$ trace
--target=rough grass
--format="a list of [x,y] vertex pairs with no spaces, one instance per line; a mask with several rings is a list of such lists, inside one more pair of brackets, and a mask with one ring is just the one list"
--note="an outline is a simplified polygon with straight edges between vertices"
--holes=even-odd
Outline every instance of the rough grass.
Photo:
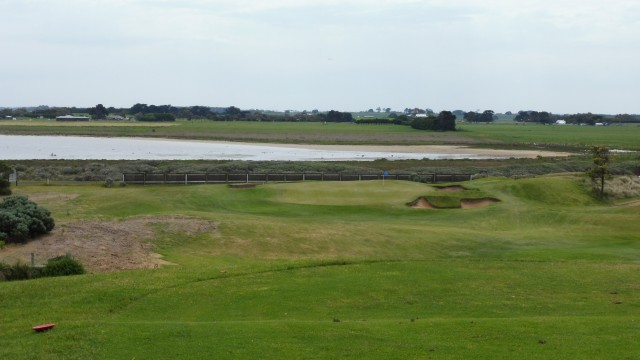
[[[167,186],[108,188],[89,186],[50,187],[40,186],[21,187],[15,190],[41,200],[60,224],[81,219],[122,219],[144,215],[182,215],[219,223],[217,233],[176,236],[170,229],[154,224],[158,251],[177,265],[156,269],[0,284],[0,306],[3,310],[0,357],[13,359],[238,358],[512,358],[550,359],[635,358],[640,352],[635,336],[640,328],[639,306],[640,204],[620,207],[594,201],[585,182],[569,175],[516,180],[487,178],[464,185],[502,201],[484,209],[415,211],[404,203],[438,190],[425,184],[396,182],[273,184],[240,191],[222,186]],[[31,326],[50,322],[59,324],[51,332],[32,334]]]

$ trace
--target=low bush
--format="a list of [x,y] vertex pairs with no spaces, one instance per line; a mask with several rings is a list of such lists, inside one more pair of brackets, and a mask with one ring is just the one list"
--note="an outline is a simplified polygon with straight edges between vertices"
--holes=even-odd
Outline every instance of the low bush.
[[42,275],[50,277],[57,276],[63,276],[84,274],[85,270],[82,264],[78,261],[70,256],[64,256],[58,258],[50,259],[47,263],[42,272]]
[[68,255],[48,260],[46,267],[35,267],[19,262],[13,265],[9,265],[5,263],[0,262],[0,281],[13,281],[34,279],[44,277],[52,277],[84,274],[85,270],[82,264]]
[[42,270],[19,262],[11,266],[4,264],[0,264],[0,272],[2,273],[2,277],[5,281],[9,281],[26,280],[38,278],[42,276]]
[[10,243],[22,243],[33,237],[50,232],[54,228],[55,223],[48,210],[39,206],[35,203],[29,200],[24,196],[16,195],[6,197],[0,205],[0,240]]

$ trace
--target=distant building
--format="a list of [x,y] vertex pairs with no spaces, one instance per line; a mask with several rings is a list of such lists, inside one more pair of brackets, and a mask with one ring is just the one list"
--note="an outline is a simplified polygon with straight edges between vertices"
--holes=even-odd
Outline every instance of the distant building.
[[566,125],[566,121],[564,120],[558,120],[554,123],[557,125]]
[[56,121],[89,121],[89,117],[79,116],[67,115],[63,115],[65,116],[60,116],[56,117]]

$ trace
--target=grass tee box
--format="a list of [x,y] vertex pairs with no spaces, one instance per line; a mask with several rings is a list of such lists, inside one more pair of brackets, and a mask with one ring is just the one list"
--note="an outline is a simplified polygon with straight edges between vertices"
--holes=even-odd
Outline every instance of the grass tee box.
[[[609,204],[595,201],[583,179],[572,176],[548,176],[517,180],[490,178],[455,184],[465,188],[457,192],[422,183],[399,181],[275,183],[239,191],[223,186],[139,186],[107,188],[94,186],[23,186],[14,189],[51,210],[57,224],[54,231],[70,230],[83,224],[96,225],[139,224],[136,231],[171,265],[131,271],[95,272],[84,275],[1,284],[2,332],[0,339],[0,358],[23,359],[221,358],[226,359],[338,358],[553,359],[635,358],[640,352],[636,336],[640,326],[640,262],[640,205],[635,198]],[[429,196],[460,198],[471,194],[501,200],[485,208],[415,209],[405,204]],[[56,323],[55,331],[33,334],[33,324]],[[180,226],[167,218],[193,219],[194,230]],[[114,231],[114,235],[127,239],[127,233]]]

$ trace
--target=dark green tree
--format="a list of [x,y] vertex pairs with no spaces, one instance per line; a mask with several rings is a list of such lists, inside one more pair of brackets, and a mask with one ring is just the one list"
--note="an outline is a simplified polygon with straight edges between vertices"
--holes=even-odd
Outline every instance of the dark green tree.
[[326,117],[326,121],[331,122],[351,122],[353,121],[353,117],[351,113],[347,112],[342,112],[338,111],[332,110],[328,112]]
[[234,106],[231,106],[225,109],[225,115],[229,116],[230,117],[238,117],[240,116],[242,112],[241,109],[238,108]]
[[463,117],[465,121],[470,122],[475,122],[479,121],[479,114],[473,111],[471,111],[466,113],[465,113]]
[[609,168],[610,158],[610,152],[608,147],[600,146],[594,146],[591,150],[593,165],[587,172],[588,176],[591,178],[594,189],[598,191],[599,196],[602,198],[604,195],[604,191],[605,181],[610,178],[610,172]]
[[428,117],[416,117],[410,122],[410,126],[415,129],[422,130],[434,130],[435,126],[436,118],[432,116]]
[[99,104],[94,107],[90,109],[89,108],[89,113],[92,117],[92,119],[106,119],[106,117],[109,113],[107,109],[101,104]]
[[144,114],[148,113],[148,106],[147,104],[137,103],[136,104],[132,106],[129,110],[129,114],[135,115],[139,113]]
[[456,116],[450,111],[441,111],[437,117],[435,122],[435,126],[434,130],[443,131],[456,131]]
[[485,110],[481,115],[481,122],[487,122],[485,123],[492,122],[494,121],[493,115],[494,117],[494,111],[490,110]]

